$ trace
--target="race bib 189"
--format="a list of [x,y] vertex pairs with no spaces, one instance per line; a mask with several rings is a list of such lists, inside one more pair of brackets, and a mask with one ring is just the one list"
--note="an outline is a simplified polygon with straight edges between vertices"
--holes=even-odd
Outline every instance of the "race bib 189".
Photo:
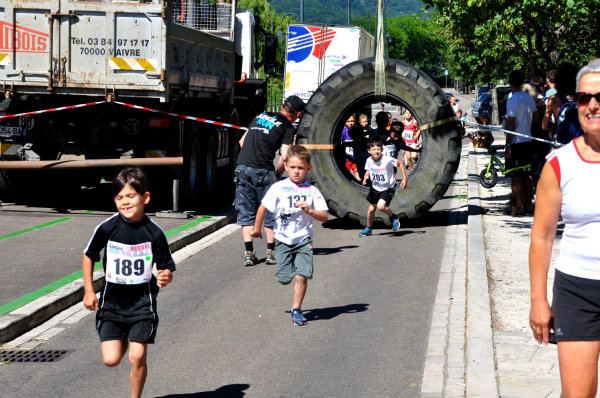
[[108,241],[106,248],[106,256],[107,260],[105,277],[107,282],[119,284],[141,284],[150,281],[152,276],[152,248],[150,242],[133,245],[124,244],[112,241]]

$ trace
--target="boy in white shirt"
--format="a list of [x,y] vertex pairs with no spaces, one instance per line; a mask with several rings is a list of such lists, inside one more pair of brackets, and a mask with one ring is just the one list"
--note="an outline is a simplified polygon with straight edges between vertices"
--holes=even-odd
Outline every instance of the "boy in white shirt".
[[[367,180],[370,179],[372,183],[371,187],[367,195],[367,200],[370,203],[367,215],[367,226],[359,233],[359,237],[368,236],[372,234],[372,226],[375,212],[377,209],[389,216],[392,224],[392,231],[397,232],[400,228],[400,223],[397,215],[389,209],[389,205],[395,194],[395,187],[396,183],[395,172],[395,168],[398,164],[396,159],[386,155],[382,155],[382,144],[380,140],[376,138],[369,141],[368,146],[368,151],[371,156],[367,161],[365,165],[365,173],[362,184],[367,186]],[[406,186],[406,178],[400,184],[403,191]]]
[[307,149],[298,145],[291,145],[288,151],[285,167],[289,177],[272,185],[264,197],[258,210],[252,236],[262,238],[261,230],[264,217],[267,210],[271,211],[275,218],[274,230],[276,239],[275,250],[277,261],[277,271],[276,275],[279,282],[285,285],[289,284],[295,279],[293,304],[291,314],[292,322],[299,326],[304,325],[308,322],[301,312],[301,307],[307,288],[307,280],[312,278],[313,268],[312,235],[313,235],[312,218],[322,222],[327,221],[327,204],[320,191],[305,180],[306,175],[311,168],[310,161],[310,155]]

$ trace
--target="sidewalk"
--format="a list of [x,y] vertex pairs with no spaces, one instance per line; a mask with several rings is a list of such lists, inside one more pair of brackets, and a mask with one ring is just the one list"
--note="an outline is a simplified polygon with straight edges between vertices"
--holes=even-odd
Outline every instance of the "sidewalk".
[[[484,149],[474,149],[469,140],[465,139],[459,167],[453,185],[446,195],[453,197],[452,208],[457,210],[450,223],[445,245],[434,309],[420,398],[447,397],[560,398],[560,383],[556,345],[540,346],[533,338],[528,325],[529,307],[529,283],[528,254],[532,216],[512,217],[502,213],[508,202],[510,193],[510,178],[501,176],[495,188],[485,189],[479,184],[478,174],[490,158]],[[499,133],[495,138],[494,145],[502,157],[504,137]],[[553,268],[549,273],[549,293],[553,280]],[[558,239],[554,247],[553,259],[558,255]]]

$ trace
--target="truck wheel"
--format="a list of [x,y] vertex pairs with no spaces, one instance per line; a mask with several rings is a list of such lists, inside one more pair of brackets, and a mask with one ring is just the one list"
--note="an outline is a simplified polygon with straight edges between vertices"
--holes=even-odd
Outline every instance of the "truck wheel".
[[[398,186],[396,195],[390,205],[391,210],[403,219],[411,219],[421,216],[439,200],[450,185],[458,166],[461,149],[461,128],[442,90],[427,76],[417,69],[399,60],[386,59],[386,102],[399,105],[409,109],[421,126],[423,141],[423,149],[416,168],[408,177],[408,187],[403,191]],[[349,115],[359,111],[363,107],[379,102],[374,96],[374,58],[353,62],[332,75],[317,89],[308,102],[299,124],[298,134],[300,144],[332,144],[339,140],[343,126]],[[340,217],[365,223],[367,206],[366,195],[369,189],[350,179],[343,162],[343,155],[338,157],[338,151],[318,149],[311,151],[313,169],[308,178],[322,191],[332,213]],[[387,224],[389,220],[385,217],[383,221]]]
[[214,136],[206,132],[207,138],[203,138],[198,134],[192,134],[191,144],[184,159],[185,175],[185,197],[187,204],[193,208],[201,207],[210,203],[214,197],[217,167],[216,156],[216,146]]

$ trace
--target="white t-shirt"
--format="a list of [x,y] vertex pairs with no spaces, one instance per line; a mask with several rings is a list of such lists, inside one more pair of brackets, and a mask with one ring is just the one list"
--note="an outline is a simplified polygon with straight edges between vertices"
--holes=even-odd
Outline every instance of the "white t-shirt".
[[373,189],[381,192],[394,187],[396,182],[394,167],[397,167],[397,160],[386,155],[382,155],[378,162],[375,162],[372,157],[368,158],[365,165],[365,170],[369,171]]
[[261,203],[270,211],[274,214],[275,220],[274,230],[276,239],[288,245],[294,245],[313,235],[312,217],[303,211],[299,207],[295,207],[295,203],[299,200],[303,200],[307,202],[308,206],[318,211],[327,211],[328,209],[326,202],[320,191],[316,187],[305,181],[303,184],[297,185],[288,178],[272,185],[267,192]]
[[[531,137],[531,131],[533,112],[537,111],[535,100],[528,94],[522,91],[514,92],[507,101],[507,105],[506,118],[515,117],[515,132]],[[511,143],[513,144],[531,141],[531,139],[529,138],[516,135],[513,135]]]
[[596,280],[600,280],[600,252],[597,247],[600,235],[600,207],[597,202],[600,197],[600,184],[594,183],[600,174],[600,162],[592,162],[583,160],[573,140],[570,143],[550,153],[547,158],[555,173],[562,193],[561,214],[565,224],[560,244],[560,254],[555,265],[556,269],[564,273],[578,277]]

